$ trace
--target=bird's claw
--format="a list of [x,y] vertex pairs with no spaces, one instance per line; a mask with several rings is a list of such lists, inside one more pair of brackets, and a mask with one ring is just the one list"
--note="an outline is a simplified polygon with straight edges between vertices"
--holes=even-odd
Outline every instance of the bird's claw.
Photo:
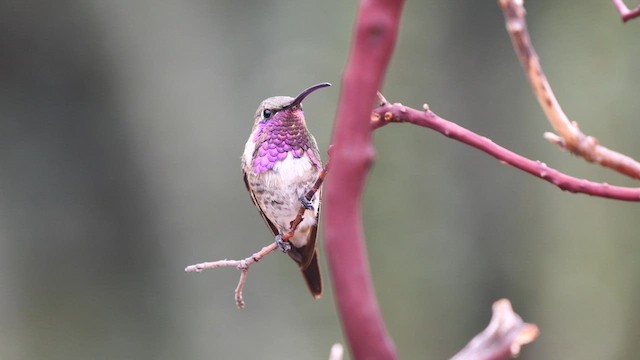
[[291,250],[291,245],[289,241],[284,241],[281,234],[279,234],[275,236],[275,242],[280,250],[285,253],[286,253]]
[[312,201],[307,199],[306,196],[302,195],[299,199],[303,207],[307,210],[313,210],[314,208]]

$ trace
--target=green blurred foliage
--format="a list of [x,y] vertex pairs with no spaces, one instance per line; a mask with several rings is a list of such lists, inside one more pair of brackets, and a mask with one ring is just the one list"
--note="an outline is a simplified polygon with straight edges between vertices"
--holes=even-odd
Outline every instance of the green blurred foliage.
[[[327,276],[327,296],[313,302],[292,261],[277,253],[266,258],[251,271],[245,292],[247,310],[236,311],[232,295],[239,273],[228,268],[195,275],[182,272],[186,265],[199,261],[246,256],[273,240],[248,197],[240,176],[239,160],[259,100],[272,95],[291,95],[312,84],[327,80],[337,86],[311,95],[305,105],[308,123],[323,150],[327,148],[356,11],[356,2],[188,0],[184,1],[4,0],[0,10],[0,359],[325,359],[332,343],[343,340]],[[368,183],[364,206],[370,262],[381,307],[402,359],[448,358],[489,322],[491,302],[508,296],[522,317],[541,326],[540,340],[526,348],[522,358],[634,359],[640,330],[640,238],[638,205],[567,193],[431,131],[395,124],[375,133],[377,158]],[[427,101],[432,110],[519,153],[576,176],[623,185],[638,184],[557,150],[541,137],[550,128],[530,91],[506,33],[501,13],[494,1],[411,1],[406,4],[399,38],[383,90],[388,99],[419,108]],[[623,25],[610,2],[557,2],[527,1],[531,34],[553,88],[568,115],[607,145],[638,158],[640,59],[639,20]]]

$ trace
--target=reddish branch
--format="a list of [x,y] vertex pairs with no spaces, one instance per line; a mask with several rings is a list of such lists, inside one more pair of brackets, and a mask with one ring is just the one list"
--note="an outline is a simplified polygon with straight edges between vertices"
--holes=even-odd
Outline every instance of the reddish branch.
[[[205,262],[185,267],[185,272],[201,272],[208,269],[212,269],[222,267],[236,267],[242,272],[237,286],[234,293],[237,307],[241,309],[245,306],[243,295],[243,289],[248,273],[249,268],[255,263],[261,260],[265,256],[277,248],[276,242],[264,247],[258,252],[242,260],[222,260],[210,262]],[[318,178],[311,189],[305,195],[306,199],[311,201],[316,192],[320,189],[328,171],[331,161],[329,156],[325,165]],[[291,222],[291,230],[282,236],[282,241],[287,241],[293,236],[298,225],[302,222],[305,208],[301,205],[296,217]],[[331,146],[328,151],[331,152]]]
[[493,311],[492,319],[486,329],[471,340],[468,345],[450,360],[490,360],[505,359],[518,356],[521,346],[532,342],[538,335],[539,331],[536,325],[526,323],[514,312],[510,303],[507,299],[502,299],[495,302],[492,307]]
[[581,157],[590,162],[594,162],[636,179],[640,179],[640,163],[630,157],[607,148],[599,144],[596,138],[584,134],[578,127],[576,122],[569,119],[560,106],[541,67],[539,58],[531,42],[526,23],[526,12],[523,5],[523,0],[498,0],[503,11],[507,30],[533,90],[550,123],[558,134],[546,133],[544,138]]
[[364,0],[360,2],[351,51],[342,79],[342,89],[337,112],[333,136],[332,173],[323,190],[323,203],[325,208],[324,235],[326,253],[337,306],[353,357],[357,359],[397,359],[395,347],[387,332],[376,298],[371,278],[365,244],[360,201],[369,167],[373,157],[371,138],[370,113],[374,104],[376,92],[381,86],[395,43],[403,2],[399,0]]
[[615,186],[604,183],[597,183],[569,176],[549,167],[544,163],[528,159],[496,144],[488,138],[484,137],[440,117],[426,107],[421,111],[406,107],[399,103],[389,104],[383,99],[384,104],[373,111],[374,128],[378,128],[392,122],[407,122],[432,129],[444,135],[476,148],[494,157],[504,163],[515,167],[547,181],[566,191],[626,201],[640,201],[640,188],[631,188]]
[[620,14],[623,22],[626,22],[630,20],[640,16],[640,6],[638,6],[632,10],[629,9],[625,4],[623,0],[612,0],[613,3],[616,8]]

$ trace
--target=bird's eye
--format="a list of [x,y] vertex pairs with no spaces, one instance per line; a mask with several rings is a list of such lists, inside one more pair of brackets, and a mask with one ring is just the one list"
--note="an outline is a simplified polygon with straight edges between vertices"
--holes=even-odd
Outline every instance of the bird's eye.
[[269,109],[265,109],[263,112],[263,117],[266,119],[270,118],[272,114],[272,111]]

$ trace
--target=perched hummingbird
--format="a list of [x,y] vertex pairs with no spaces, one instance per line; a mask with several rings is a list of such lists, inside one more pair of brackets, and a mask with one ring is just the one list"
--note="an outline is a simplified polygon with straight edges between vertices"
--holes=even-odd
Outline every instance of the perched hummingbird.
[[[284,96],[271,97],[262,101],[255,114],[255,121],[250,137],[246,143],[242,159],[242,169],[245,183],[253,201],[275,237],[276,242],[281,250],[289,255],[299,266],[313,297],[317,299],[322,295],[322,284],[316,249],[316,241],[320,204],[320,191],[309,201],[305,196],[317,179],[322,169],[322,164],[316,140],[307,129],[301,102],[315,90],[332,85],[328,83],[320,83],[303,91],[295,98]],[[301,206],[305,207],[303,219],[288,242],[282,240],[282,236],[291,230],[291,221],[295,219]]]

